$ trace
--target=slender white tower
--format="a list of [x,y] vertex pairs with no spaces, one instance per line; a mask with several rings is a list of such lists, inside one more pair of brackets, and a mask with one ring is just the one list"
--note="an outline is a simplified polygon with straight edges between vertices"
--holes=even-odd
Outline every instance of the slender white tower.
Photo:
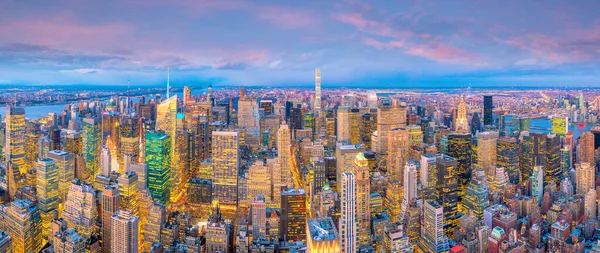
[[319,114],[319,113],[321,109],[321,73],[320,68],[316,68],[315,73],[315,101],[314,108],[315,114]]

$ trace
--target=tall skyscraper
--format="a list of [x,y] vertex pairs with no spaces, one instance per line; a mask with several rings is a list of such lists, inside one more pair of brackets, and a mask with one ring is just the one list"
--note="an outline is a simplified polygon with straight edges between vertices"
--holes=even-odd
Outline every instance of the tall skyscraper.
[[159,200],[162,205],[168,202],[170,197],[171,177],[171,141],[168,135],[161,131],[162,132],[146,132],[146,146],[145,150],[146,154],[147,173],[147,182],[150,193],[153,199]]
[[139,216],[139,192],[138,175],[134,171],[130,170],[121,175],[118,179],[118,183],[119,193],[121,200],[120,207],[127,210],[131,211],[134,216]]
[[277,133],[277,143],[278,157],[281,169],[280,183],[285,184],[289,187],[293,187],[293,183],[291,167],[291,137],[290,130],[287,124],[283,123],[280,127]]
[[58,167],[58,181],[59,203],[59,215],[62,211],[71,182],[74,178],[75,170],[74,156],[70,153],[63,151],[57,150],[53,150],[48,153],[48,158],[52,159]]
[[465,194],[463,198],[462,211],[463,214],[468,214],[471,210],[475,216],[479,219],[483,219],[483,212],[490,204],[488,197],[488,190],[485,173],[484,169],[479,168],[473,175]]
[[220,205],[226,205],[226,207],[234,207],[237,205],[238,197],[238,175],[240,163],[239,148],[239,133],[234,131],[213,131],[212,136],[213,172],[213,200],[219,200]]
[[388,133],[393,129],[406,127],[406,107],[399,105],[397,99],[391,102],[393,103],[384,102],[378,107],[377,114],[377,129],[378,135],[377,148],[375,149],[378,154],[387,154],[389,134]]
[[84,156],[86,169],[82,171],[85,174],[80,177],[84,180],[89,182],[93,182],[96,176],[100,174],[100,162],[102,143],[102,136],[101,125],[99,120],[94,118],[84,118],[82,125],[82,151]]
[[94,226],[97,216],[96,197],[94,189],[91,185],[80,181],[78,179],[74,179],[71,183],[65,204],[65,208],[63,211],[63,218],[66,222],[69,228],[76,228],[79,234],[85,237],[89,237],[94,230]]
[[170,140],[170,150],[169,150],[171,166],[169,167],[175,167],[175,165],[178,161],[175,159],[175,151],[174,149],[176,141],[177,131],[177,95],[175,95],[166,99],[157,106],[156,113],[156,124],[155,129],[158,131],[163,131],[167,136]]
[[58,211],[59,197],[59,184],[58,180],[59,168],[52,159],[46,158],[38,161],[36,167],[36,175],[37,181],[36,186],[38,202],[37,204],[39,208],[42,221],[42,237],[46,240],[48,237],[48,233],[50,229],[50,224]]
[[485,132],[481,132],[477,134],[477,165],[482,168],[488,171],[497,163],[497,148],[498,132],[492,131]]
[[252,203],[252,235],[254,239],[258,239],[266,236],[266,206],[265,197],[262,195],[257,195],[254,199]]
[[281,219],[279,233],[280,238],[286,241],[291,241],[306,240],[306,214],[307,210],[306,203],[306,194],[304,190],[292,188],[281,192]]
[[350,108],[346,107],[339,107],[337,110],[337,127],[336,132],[337,140],[340,141],[350,141],[351,139]]
[[355,201],[356,209],[355,213],[357,222],[358,234],[357,234],[359,246],[366,246],[371,244],[371,228],[370,199],[370,177],[368,160],[367,160],[362,152],[356,156],[354,164],[355,188],[356,199]]
[[342,253],[353,253],[357,252],[358,244],[358,227],[356,213],[356,178],[354,172],[344,172],[342,175],[342,181],[340,184],[341,199],[340,200],[342,204],[341,213],[338,229],[340,234],[341,246]]
[[143,251],[150,251],[151,246],[155,242],[161,242],[161,234],[162,224],[164,224],[166,220],[166,211],[164,206],[157,202],[155,202],[149,209],[146,223],[143,228],[143,234],[144,240]]
[[590,132],[586,132],[582,134],[581,134],[580,138],[579,149],[579,154],[578,163],[587,163],[591,165],[595,165],[594,144],[594,135]]
[[133,215],[130,211],[124,210],[117,210],[111,218],[111,238],[110,251],[106,252],[119,253],[138,253],[138,239],[139,221],[139,217]]
[[[518,183],[520,179],[520,145],[515,138],[500,137],[497,142],[496,166],[504,167],[509,175],[510,181],[514,184]],[[489,172],[492,170],[486,170],[486,173],[488,181],[491,181],[494,175]]]
[[[459,196],[463,195],[465,191],[469,181],[471,177],[472,155],[472,148],[471,137],[470,133],[455,133],[448,135],[448,148],[447,155],[457,160],[456,175],[454,175],[458,178]],[[488,144],[489,149],[493,149],[491,145],[492,144]],[[490,158],[486,161],[490,161],[493,159]],[[495,141],[489,141],[493,143]]]
[[25,137],[26,131],[25,116],[25,112],[23,108],[17,107],[6,106],[6,117],[5,122],[6,126],[5,129],[6,133],[5,135],[6,143],[4,148],[5,150],[5,159],[19,169],[21,174],[26,174],[29,168],[26,168],[25,155]]
[[12,253],[19,253],[38,252],[43,245],[42,234],[42,224],[38,207],[35,204],[28,200],[16,200],[11,202],[9,207],[7,207],[4,223],[6,229],[6,233],[12,237]]
[[576,193],[580,195],[584,195],[591,189],[595,188],[595,167],[593,167],[587,163],[581,163],[576,165],[576,175],[577,179],[576,184]]
[[484,124],[486,126],[493,125],[493,111],[492,113],[493,107],[493,97],[490,95],[486,95],[484,96],[483,97],[483,102],[484,108],[483,112]]
[[314,107],[315,115],[319,116],[321,109],[321,73],[320,68],[316,68],[315,71],[315,98]]
[[389,131],[388,136],[388,154],[387,171],[390,176],[390,179],[398,181],[403,183],[403,171],[404,167],[408,161],[409,141],[408,130],[400,128],[396,128]]
[[461,94],[460,98],[457,113],[454,130],[457,132],[462,133],[469,133],[469,126],[466,114],[466,107],[464,99],[464,98]]
[[459,182],[460,178],[457,173],[458,167],[457,159],[445,155],[441,155],[436,159],[437,181],[436,187],[437,189],[437,201],[443,208],[443,214],[446,221],[443,226],[445,234],[449,236],[453,233],[458,223],[460,217],[458,208],[458,204]]
[[112,236],[112,224],[113,214],[119,210],[120,206],[121,197],[119,193],[119,189],[113,185],[109,185],[103,189],[101,198],[102,222],[102,248],[104,253],[110,253],[112,249],[111,245],[114,238]]
[[422,226],[422,236],[419,243],[420,252],[433,252],[437,253],[448,252],[449,250],[448,238],[445,236],[443,227],[444,221],[444,214],[443,207],[434,201],[427,201],[425,203],[423,219],[424,221],[424,226]]

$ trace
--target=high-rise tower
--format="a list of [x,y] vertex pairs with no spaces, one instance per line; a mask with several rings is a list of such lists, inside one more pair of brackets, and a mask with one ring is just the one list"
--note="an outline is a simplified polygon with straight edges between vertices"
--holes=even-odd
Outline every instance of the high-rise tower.
[[486,126],[491,125],[493,124],[493,120],[492,116],[493,112],[492,113],[493,105],[493,97],[490,95],[485,95],[487,96],[483,96],[484,111],[483,115],[484,121],[484,125]]
[[213,162],[213,200],[217,199],[222,206],[226,204],[226,207],[235,207],[238,199],[238,176],[240,160],[239,151],[239,133],[234,131],[214,131],[212,134],[213,142],[212,146]]
[[26,174],[28,169],[25,166],[25,134],[26,130],[25,121],[25,112],[23,108],[6,106],[6,117],[5,122],[6,126],[5,128],[6,132],[5,159],[18,168],[21,174]]
[[321,73],[320,68],[316,68],[315,73],[315,100],[314,109],[315,115],[319,115],[320,109],[321,111]]
[[358,230],[356,212],[356,178],[354,173],[350,172],[345,172],[342,174],[341,191],[341,199],[340,199],[342,208],[339,223],[339,231],[340,235],[342,252],[347,253],[352,253],[357,252],[357,236]]
[[467,133],[469,132],[468,126],[468,122],[466,114],[466,107],[464,99],[465,98],[461,95],[458,107],[456,120],[455,125],[455,130],[456,132]]

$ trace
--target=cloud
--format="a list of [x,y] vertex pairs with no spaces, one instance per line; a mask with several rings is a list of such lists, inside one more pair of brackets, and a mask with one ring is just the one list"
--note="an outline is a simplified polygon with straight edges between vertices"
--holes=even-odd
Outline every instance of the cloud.
[[83,69],[78,69],[64,70],[60,70],[61,73],[74,74],[94,74],[104,72],[104,71],[100,69],[85,68]]
[[257,13],[257,17],[262,20],[275,25],[279,26],[283,28],[292,29],[302,28],[310,26],[314,24],[314,19],[309,13],[297,10],[292,10],[279,7],[270,6],[266,7],[262,7],[258,8]]

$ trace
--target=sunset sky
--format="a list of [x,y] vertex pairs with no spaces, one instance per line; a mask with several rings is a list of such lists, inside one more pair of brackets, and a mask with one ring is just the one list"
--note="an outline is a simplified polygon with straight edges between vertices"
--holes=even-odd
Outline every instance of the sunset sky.
[[299,86],[314,86],[314,68],[321,67],[323,87],[358,86],[421,87],[450,86],[517,86],[521,85],[568,86],[600,86],[600,0],[493,1],[473,0],[362,1],[358,0],[328,1],[273,0],[269,1],[217,0],[119,0],[85,1],[78,0],[34,1],[0,0],[0,84],[8,85],[29,84],[89,84],[126,85],[129,74],[133,85],[154,85],[166,82],[167,69],[170,65],[172,84],[189,84]]

